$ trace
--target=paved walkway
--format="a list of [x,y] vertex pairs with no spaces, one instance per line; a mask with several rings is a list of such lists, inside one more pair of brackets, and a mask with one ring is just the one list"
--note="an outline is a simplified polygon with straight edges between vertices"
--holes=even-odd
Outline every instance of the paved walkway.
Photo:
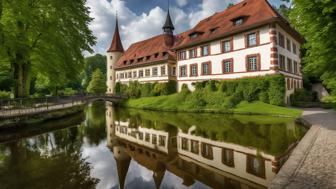
[[269,188],[276,189],[336,189],[336,113],[334,110],[316,109],[304,109],[303,119],[312,125],[311,129],[301,141],[272,183]]

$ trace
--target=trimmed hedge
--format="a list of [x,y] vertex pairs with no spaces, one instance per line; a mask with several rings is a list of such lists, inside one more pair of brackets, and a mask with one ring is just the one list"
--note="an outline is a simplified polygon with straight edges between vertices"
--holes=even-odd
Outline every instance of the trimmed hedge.
[[139,82],[135,81],[130,81],[128,85],[126,84],[122,84],[119,82],[116,83],[115,89],[115,93],[121,95],[127,96],[130,98],[134,98],[147,97],[156,96],[167,95],[171,94],[176,93],[176,81],[170,81],[166,83],[148,83],[140,84]]
[[[259,77],[247,78],[217,82],[216,86],[219,86],[219,91],[223,92],[227,96],[234,97],[233,104],[239,103],[241,101],[246,101],[250,102],[259,100],[260,101],[274,105],[284,105],[285,93],[286,89],[285,88],[285,80],[283,75],[278,74],[276,75],[271,75]],[[210,89],[214,89],[212,83],[211,85]],[[213,83],[215,81],[210,81]]]

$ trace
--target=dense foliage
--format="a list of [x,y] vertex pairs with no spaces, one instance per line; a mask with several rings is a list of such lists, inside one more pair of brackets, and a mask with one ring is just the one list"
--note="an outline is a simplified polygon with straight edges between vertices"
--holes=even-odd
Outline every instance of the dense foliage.
[[313,1],[301,0],[292,0],[292,8],[289,13],[290,19],[291,22],[300,33],[304,36],[307,41],[305,45],[303,46],[306,51],[303,58],[304,68],[305,74],[320,78],[327,87],[329,89],[335,94],[336,92],[336,73],[336,42],[336,4],[334,0]]
[[178,93],[170,95],[151,97],[147,97],[136,99],[130,99],[121,105],[129,107],[151,110],[176,111],[189,112],[206,112],[227,113],[260,114],[283,115],[296,117],[301,115],[301,111],[299,110],[285,108],[278,105],[284,105],[285,95],[285,85],[284,76],[280,75],[270,75],[268,76],[233,80],[229,81],[212,81],[195,83],[195,91],[191,92],[186,85],[182,85],[182,90]]
[[78,80],[83,66],[84,58],[82,52],[87,51],[92,52],[91,47],[95,42],[95,38],[88,27],[91,20],[88,8],[85,6],[86,0],[69,1],[67,0],[43,0],[39,1],[31,0],[0,0],[0,42],[2,43],[0,47],[0,67],[11,67],[11,78],[14,82],[12,87],[16,97],[21,97],[29,95],[32,82],[37,75],[41,78],[45,78],[49,80],[49,85],[56,89],[65,86],[69,81]]
[[101,69],[97,69],[93,72],[92,77],[92,78],[90,82],[88,87],[87,88],[87,92],[97,94],[105,93],[106,91],[106,79],[102,72],[99,70]]
[[134,82],[130,82],[128,85],[117,82],[115,88],[115,93],[120,95],[124,95],[129,97],[132,98],[147,97],[154,96],[167,95],[171,94],[176,93],[176,82],[174,81],[170,81],[166,83],[148,83],[140,84],[139,82],[135,81]]
[[291,102],[291,104],[295,106],[300,106],[302,104],[314,102],[318,102],[319,101],[317,93],[315,92],[304,89],[298,89],[290,96]]
[[96,55],[88,57],[85,58],[84,70],[81,77],[82,81],[82,84],[83,88],[87,88],[88,85],[92,78],[92,75],[95,70],[99,68],[100,70],[106,78],[106,71],[107,67],[106,60],[106,56],[104,56],[100,54],[96,54]]

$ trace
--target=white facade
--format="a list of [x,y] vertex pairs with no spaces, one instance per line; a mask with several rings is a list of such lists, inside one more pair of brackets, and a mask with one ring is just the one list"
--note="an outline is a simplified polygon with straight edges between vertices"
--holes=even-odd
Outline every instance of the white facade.
[[[220,40],[209,42],[210,48],[210,55],[206,56],[200,56],[201,52],[201,46],[206,45],[204,44],[186,49],[178,50],[181,51],[186,51],[188,59],[184,60],[178,60],[178,70],[182,66],[187,66],[187,76],[184,77],[179,74],[178,77],[178,90],[180,90],[183,84],[187,84],[190,90],[194,90],[192,83],[205,80],[215,80],[234,79],[244,77],[250,77],[277,73],[270,69],[270,62],[271,44],[269,32],[270,29],[268,25],[250,31],[234,35],[233,37],[224,38]],[[259,71],[248,72],[246,69],[246,56],[255,54],[260,54],[260,58],[261,66]],[[245,47],[245,35],[252,32],[258,32],[260,40],[259,45],[252,47]],[[233,73],[223,73],[223,61],[228,59],[233,59]],[[233,38],[233,49],[231,52],[223,53],[221,45],[223,41],[229,40]],[[210,75],[202,75],[202,70],[201,65],[205,62],[211,62],[211,70],[212,70]],[[198,70],[197,76],[190,76],[190,64],[197,64]],[[189,50],[197,47],[197,57],[189,59]]]
[[166,63],[162,63],[153,65],[145,65],[141,67],[130,68],[126,69],[120,69],[115,71],[116,77],[116,82],[119,82],[124,84],[128,84],[128,82],[133,81],[137,81],[141,83],[154,82],[167,82],[172,79],[176,80],[175,79],[175,74],[176,72],[175,63],[171,63],[165,62]]
[[124,54],[120,52],[107,52],[107,83],[106,81],[107,87],[107,94],[114,94],[115,82],[116,81],[115,74],[115,66],[120,57]]

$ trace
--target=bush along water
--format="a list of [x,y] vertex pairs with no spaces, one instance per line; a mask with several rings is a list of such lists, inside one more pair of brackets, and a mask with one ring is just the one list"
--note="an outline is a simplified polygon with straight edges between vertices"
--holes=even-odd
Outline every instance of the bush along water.
[[[245,78],[233,80],[217,81],[213,80],[195,83],[193,84],[195,89],[192,93],[189,89],[187,85],[183,84],[179,93],[170,96],[160,97],[160,103],[155,103],[155,99],[150,100],[146,99],[139,99],[138,103],[143,104],[143,106],[154,108],[187,109],[231,109],[237,106],[240,102],[245,101],[249,102],[258,101],[274,105],[280,106],[284,105],[285,93],[285,80],[283,75],[270,75],[269,76]],[[168,83],[140,84],[136,82],[132,82],[128,85],[117,84],[116,89],[117,94],[121,94],[126,95],[132,98],[167,95],[175,92],[173,85]]]
[[164,83],[148,83],[140,84],[139,82],[135,81],[131,81],[128,85],[117,82],[115,88],[115,93],[119,95],[123,95],[128,97],[131,98],[150,97],[155,96],[169,95],[175,93],[176,93],[176,81],[171,81]]

